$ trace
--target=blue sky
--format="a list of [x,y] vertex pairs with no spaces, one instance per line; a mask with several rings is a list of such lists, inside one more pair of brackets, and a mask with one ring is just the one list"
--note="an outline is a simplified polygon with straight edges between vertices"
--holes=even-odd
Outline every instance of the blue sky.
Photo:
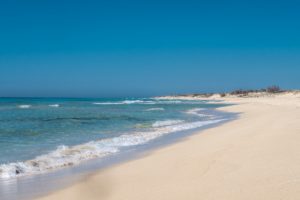
[[19,1],[10,0],[9,2],[0,1],[0,96],[69,96],[80,97],[143,96],[180,93],[203,92],[219,92],[242,88],[259,88],[274,84],[279,85],[284,88],[300,88],[300,1],[213,1],[91,1],[40,0]]

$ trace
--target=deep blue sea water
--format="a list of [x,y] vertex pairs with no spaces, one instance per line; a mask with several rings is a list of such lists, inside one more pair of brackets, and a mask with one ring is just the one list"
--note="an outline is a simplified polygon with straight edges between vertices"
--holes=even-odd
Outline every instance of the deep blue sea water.
[[219,104],[214,104],[204,101],[164,100],[147,98],[99,99],[49,98],[0,98],[0,178],[7,179],[14,178],[20,176],[42,173],[55,169],[76,165],[89,159],[106,157],[118,153],[125,147],[133,147],[145,144],[164,135],[180,131],[190,130],[222,121],[223,117],[209,112],[213,109],[225,105]]

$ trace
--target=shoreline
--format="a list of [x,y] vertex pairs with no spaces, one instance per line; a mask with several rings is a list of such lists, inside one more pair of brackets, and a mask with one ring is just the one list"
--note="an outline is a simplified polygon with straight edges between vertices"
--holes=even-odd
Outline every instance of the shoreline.
[[[10,156],[2,155],[0,169],[0,180],[46,173],[55,170],[74,166],[92,159],[106,157],[120,152],[120,150],[127,147],[141,145],[164,135],[179,131],[183,131],[200,127],[212,123],[217,123],[220,117],[205,113],[213,108],[223,106],[200,101],[188,103],[192,101],[164,101],[149,99],[138,99],[134,100],[119,100],[114,102],[104,101],[96,103],[91,100],[84,105],[80,105],[80,101],[70,112],[68,109],[68,102],[59,102],[66,104],[57,110],[57,112],[49,108],[49,102],[37,111],[34,117],[21,120],[28,121],[27,126],[33,123],[39,128],[25,129],[21,131],[20,138],[9,133],[7,137],[12,136],[11,140],[26,141],[26,136],[30,135],[33,143],[26,145],[20,141],[20,146],[16,143],[3,149],[7,152],[11,151]],[[36,107],[32,101],[25,110],[19,111],[19,106],[12,111],[16,117],[19,112],[22,114],[31,115],[31,111],[30,107]],[[18,123],[13,124],[13,120],[7,120],[8,127],[13,127],[14,131],[18,132]],[[88,118],[82,113],[75,113],[77,105],[83,113],[88,106],[87,113],[94,116]],[[51,113],[69,113],[74,116],[58,117]],[[55,133],[59,132],[56,128],[57,125],[62,132],[59,137],[55,137]],[[158,112],[151,107],[157,104],[161,104]],[[132,112],[127,110],[132,108],[133,110],[138,108],[138,112],[134,111]],[[65,128],[62,122],[69,124]],[[105,117],[98,115],[104,112]],[[110,110],[111,106],[117,109]],[[36,141],[34,135],[40,140]],[[43,138],[40,133],[45,133]],[[125,105],[119,107],[114,105]],[[10,108],[4,106],[5,110]]]
[[239,104],[222,108],[218,110],[241,113],[238,119],[204,131],[199,134],[195,134],[175,143],[152,151],[142,157],[101,170],[66,188],[56,191],[38,199],[42,200],[67,199],[166,199],[224,199],[300,199],[299,189],[300,185],[300,158],[299,154],[300,146],[299,124],[300,114],[300,96],[284,96],[280,97],[243,98],[228,98],[225,102]]
[[[15,179],[4,179],[6,183],[0,181],[0,196],[6,200],[15,200],[19,199],[28,200],[37,198],[45,195],[68,187],[79,182],[92,174],[126,162],[137,159],[146,155],[157,149],[167,146],[180,141],[194,134],[207,129],[218,126],[229,121],[235,120],[238,116],[238,114],[218,111],[215,107],[211,109],[207,109],[206,114],[208,114],[216,117],[216,119],[222,119],[218,122],[204,125],[200,127],[187,130],[173,132],[157,138],[145,144],[139,145],[133,150],[132,148],[124,149],[117,154],[102,158],[93,159],[74,166],[50,171],[46,173],[36,174],[29,176],[22,176]],[[20,188],[17,191],[13,188]],[[5,193],[3,189],[7,190]]]

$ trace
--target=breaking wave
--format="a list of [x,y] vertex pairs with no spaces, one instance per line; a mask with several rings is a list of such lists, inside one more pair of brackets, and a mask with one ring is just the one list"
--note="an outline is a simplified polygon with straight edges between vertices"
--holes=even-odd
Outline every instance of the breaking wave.
[[173,125],[182,123],[185,121],[181,120],[164,120],[160,121],[156,121],[156,122],[152,124],[152,127],[161,127]]
[[201,111],[205,111],[207,109],[199,108],[193,108],[195,109],[191,109],[185,112],[187,114],[195,115],[201,117],[213,117],[213,115],[209,114],[201,113]]
[[92,104],[97,105],[118,105],[135,104],[153,105],[158,104],[183,104],[181,103],[188,104],[195,104],[204,103],[200,101],[193,101],[195,102],[190,101],[172,100],[123,100],[125,101],[109,102],[95,102]]
[[51,107],[60,107],[60,105],[58,104],[51,104],[47,106]]
[[164,111],[166,109],[162,108],[150,108],[145,111]]
[[31,105],[19,105],[18,108],[25,109],[27,109],[31,107]]
[[188,130],[202,127],[203,126],[217,123],[225,119],[216,119],[214,120],[201,121],[185,123],[181,120],[168,120],[155,122],[152,126],[153,127],[150,131],[140,132],[135,132],[131,134],[125,134],[117,137],[95,141],[92,141],[84,144],[72,146],[60,146],[55,150],[46,154],[38,156],[36,158],[22,162],[16,162],[0,165],[0,178],[4,178],[6,179],[21,176],[42,173],[53,170],[70,166],[76,165],[82,162],[95,158],[100,158],[115,154],[120,151],[122,147],[126,147],[144,144],[161,136],[180,131]]
[[123,100],[125,101],[113,102],[96,102],[92,104],[99,105],[115,105],[130,104],[151,104],[153,103],[154,105],[154,102],[150,101],[136,100]]

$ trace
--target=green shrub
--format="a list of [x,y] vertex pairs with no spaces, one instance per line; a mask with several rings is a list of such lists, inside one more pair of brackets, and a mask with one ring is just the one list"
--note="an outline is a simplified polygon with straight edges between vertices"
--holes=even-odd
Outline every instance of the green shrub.
[[270,93],[276,93],[281,92],[281,90],[279,86],[274,86],[276,85],[272,86],[271,86],[266,89],[267,92]]

